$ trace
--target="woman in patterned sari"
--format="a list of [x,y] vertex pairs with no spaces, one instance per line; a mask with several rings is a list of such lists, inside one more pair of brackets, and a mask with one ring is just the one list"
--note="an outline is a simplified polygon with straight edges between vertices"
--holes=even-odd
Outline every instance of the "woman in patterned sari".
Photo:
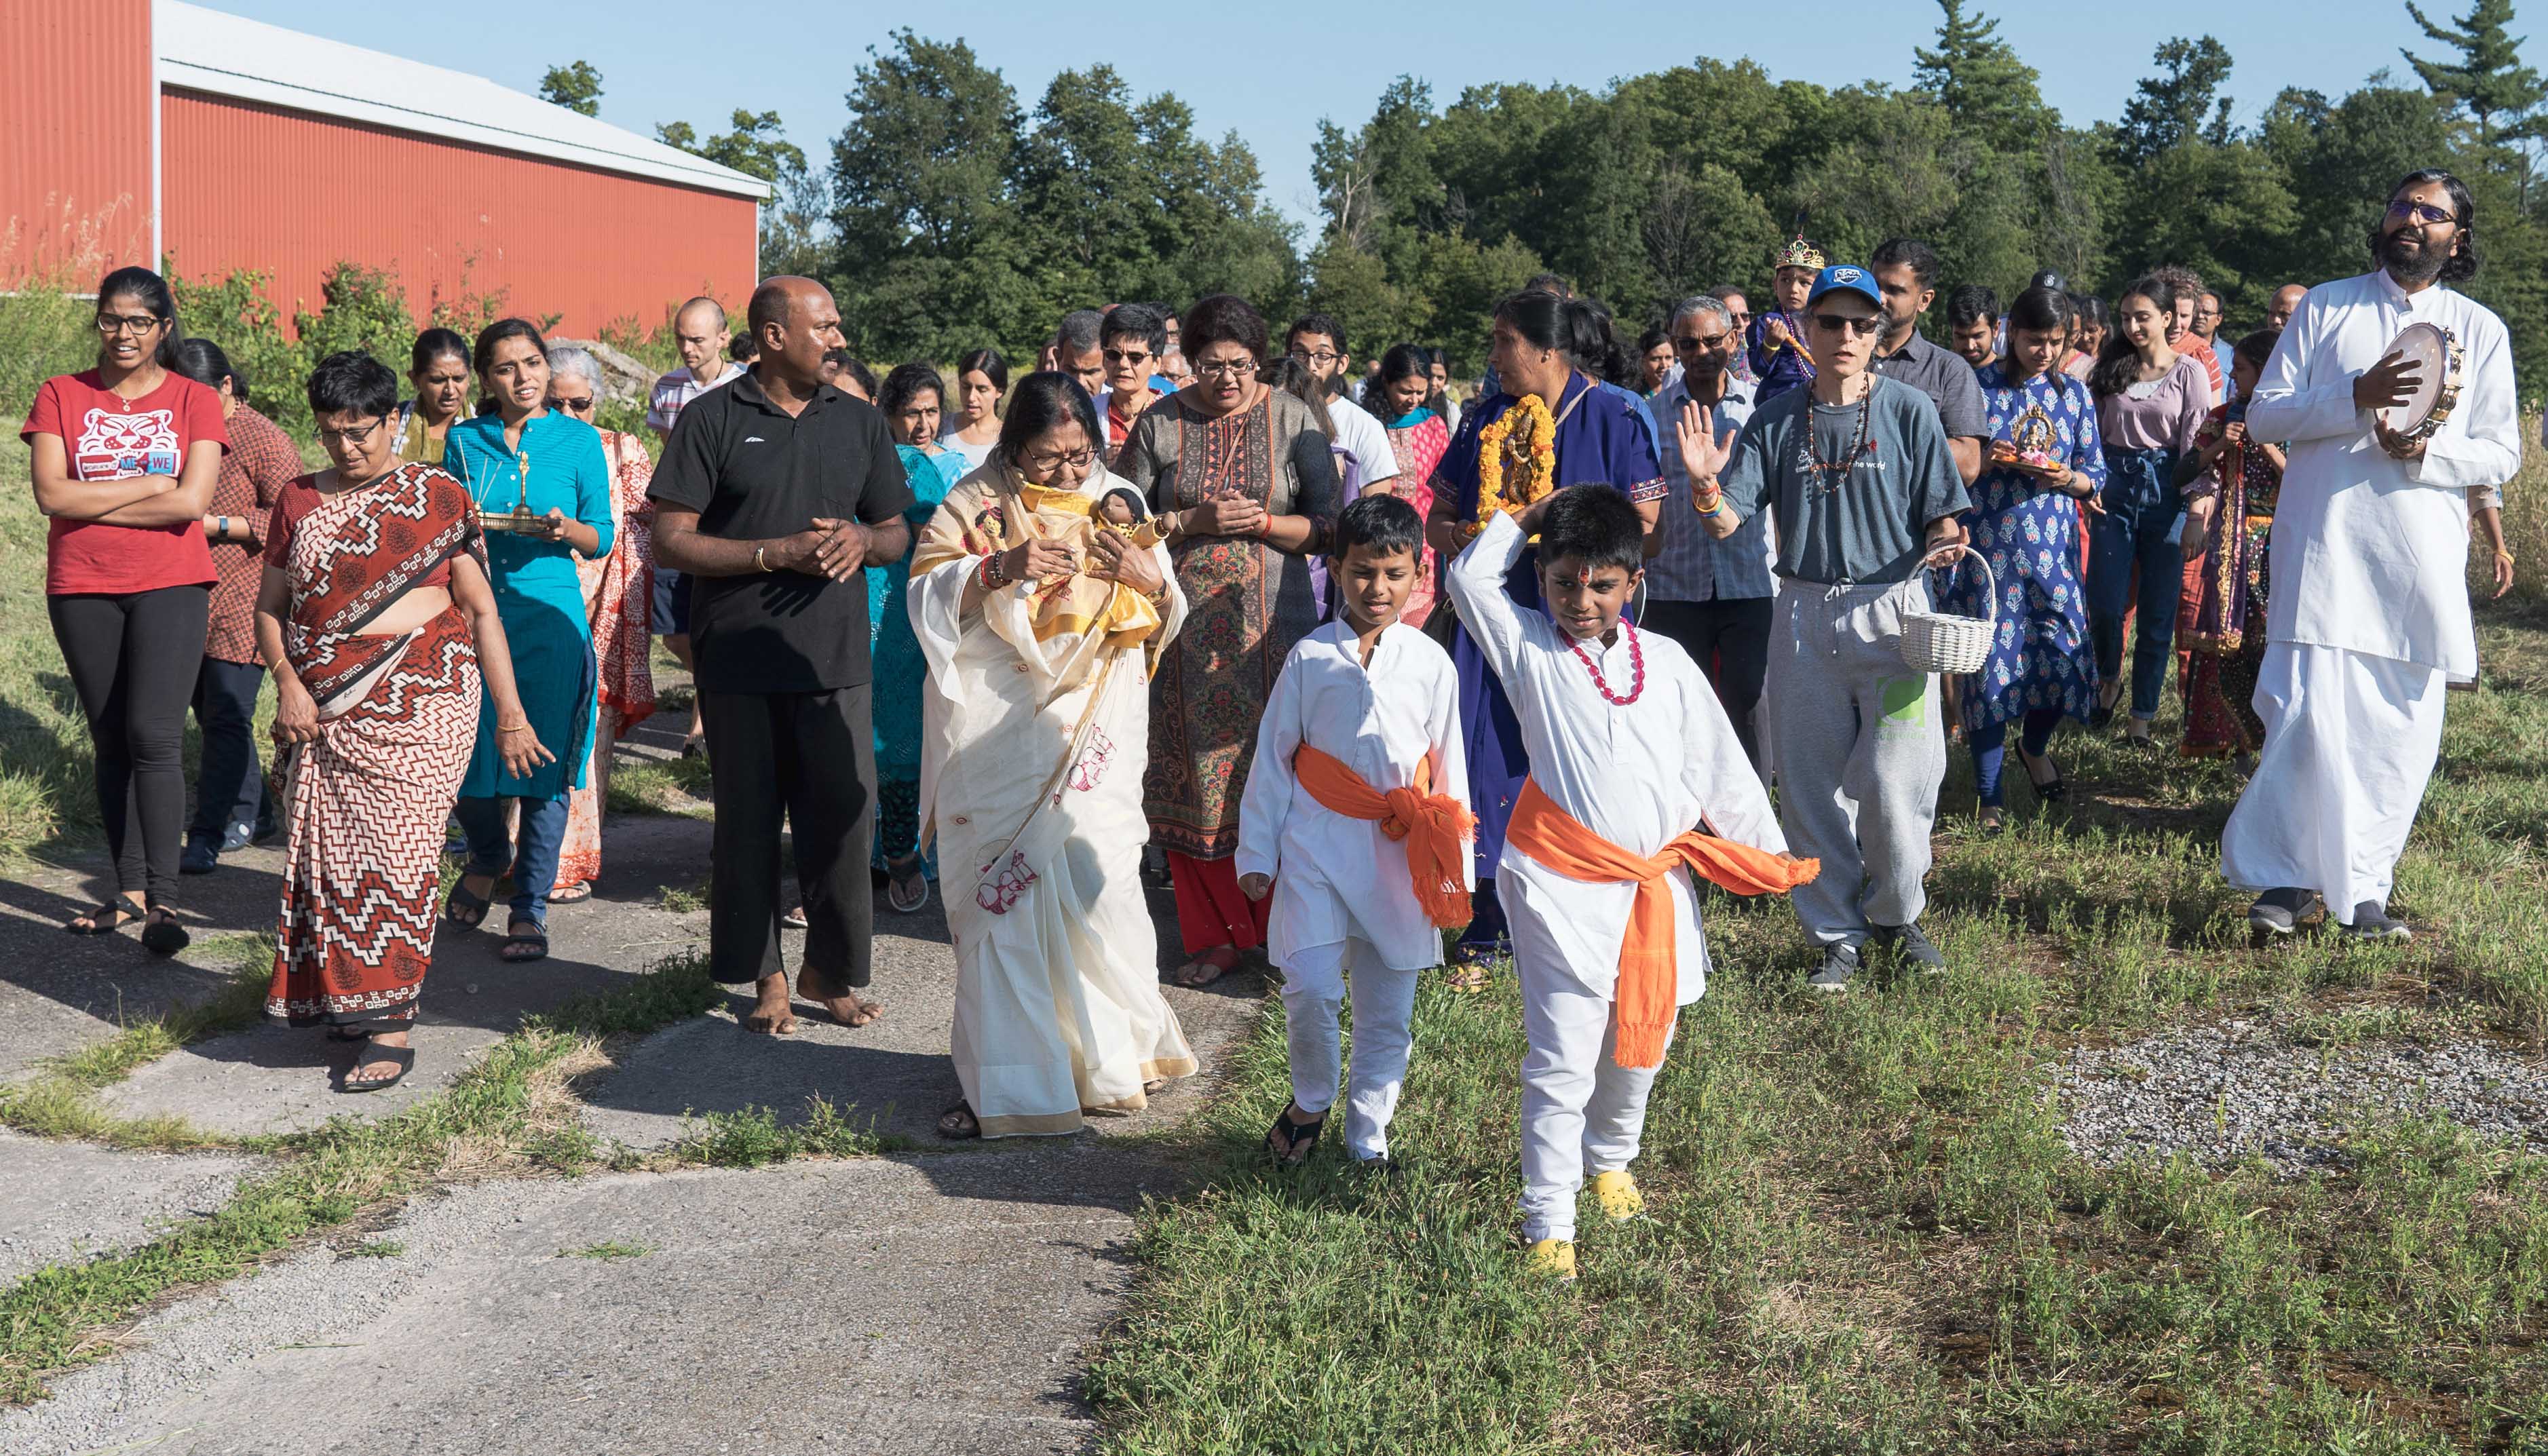
[[2021,761],[2040,800],[2062,798],[2063,778],[2048,754],[2050,735],[2065,715],[2085,723],[2096,704],[2097,667],[2087,628],[2077,553],[2078,504],[2104,487],[2105,471],[2094,403],[2086,385],[2058,366],[2075,320],[2066,294],[2037,287],[2018,296],[2006,313],[2007,352],[1976,372],[1989,413],[1990,445],[1984,471],[1969,490],[1974,506],[1962,517],[1972,548],[1985,558],[1995,587],[1995,613],[1985,608],[1983,575],[1966,561],[1956,573],[1943,609],[1964,616],[1995,614],[1996,629],[1982,670],[1963,681],[1959,712],[1975,767],[1981,825],[1991,834],[2004,827],[2003,768],[2008,725],[2021,721]]
[[[1391,348],[1365,386],[1363,407],[1384,422],[1397,460],[1399,475],[1385,489],[1409,500],[1421,516],[1431,511],[1434,472],[1452,437],[1445,414],[1436,407],[1439,401],[1432,373],[1432,351],[1405,343]],[[1439,591],[1438,568],[1434,553],[1427,547],[1401,618],[1410,626],[1422,627],[1433,609]]]
[[[653,505],[646,493],[653,467],[644,446],[634,434],[599,429],[610,486],[611,550],[597,557],[575,560],[597,671],[596,721],[581,784],[569,792],[566,828],[549,904],[572,903],[590,898],[601,864],[601,827],[614,742],[654,712],[656,697],[651,676],[650,641],[654,568],[651,531]],[[592,425],[604,391],[598,363],[585,349],[563,344],[549,348],[548,404],[552,412]]]
[[2183,756],[2251,758],[2261,747],[2264,726],[2251,705],[2266,643],[2266,603],[2270,590],[2268,547],[2285,458],[2278,446],[2246,437],[2243,403],[2251,397],[2280,332],[2270,329],[2251,332],[2235,344],[2231,369],[2237,404],[2215,407],[2177,470],[2186,480],[2187,518],[2179,545],[2186,561],[2203,563],[2194,613],[2185,641],[2192,655],[2186,672],[2186,725],[2179,751]]
[[279,745],[288,845],[267,1014],[298,1026],[326,1025],[331,1039],[363,1043],[339,1086],[345,1092],[377,1091],[397,1083],[414,1063],[409,1038],[432,956],[442,832],[477,740],[482,691],[496,703],[500,756],[517,774],[554,759],[525,720],[467,491],[439,469],[399,459],[396,374],[366,354],[348,351],[322,359],[307,385],[319,438],[335,467],[294,481],[276,501],[266,526],[255,632],[279,692],[273,734]]
[[[1606,484],[1636,502],[1651,548],[1666,483],[1653,451],[1650,423],[1640,401],[1601,388],[1586,370],[1605,357],[1610,343],[1605,314],[1590,302],[1525,291],[1502,300],[1495,310],[1492,354],[1500,390],[1475,400],[1435,469],[1427,539],[1446,563],[1479,532],[1481,433],[1528,397],[1542,399],[1555,421],[1552,491],[1580,484]],[[1459,676],[1472,803],[1478,819],[1474,917],[1459,946],[1463,968],[1452,984],[1471,991],[1485,985],[1481,958],[1508,951],[1505,925],[1492,882],[1502,852],[1505,825],[1529,766],[1519,727],[1501,683],[1465,631],[1454,630],[1450,648]],[[1526,611],[1542,609],[1534,563],[1509,574],[1506,590]],[[1505,472],[1506,490],[1518,490],[1521,470],[1513,466]]]
[[1187,959],[1176,973],[1183,984],[1203,985],[1233,968],[1241,953],[1263,944],[1265,905],[1241,895],[1233,867],[1241,795],[1262,710],[1288,652],[1320,619],[1309,558],[1321,550],[1339,507],[1340,485],[1326,438],[1302,401],[1263,383],[1267,327],[1252,306],[1227,294],[1199,301],[1181,322],[1181,343],[1198,376],[1194,384],[1142,411],[1115,464],[1164,525],[1191,618],[1162,657],[1154,682],[1145,804],[1153,839],[1166,851]]

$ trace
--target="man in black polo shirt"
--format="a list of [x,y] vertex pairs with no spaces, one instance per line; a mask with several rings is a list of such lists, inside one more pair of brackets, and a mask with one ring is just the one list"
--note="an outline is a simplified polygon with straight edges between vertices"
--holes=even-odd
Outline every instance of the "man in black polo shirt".
[[711,972],[722,983],[755,982],[758,1001],[745,1026],[767,1034],[795,1029],[779,944],[779,832],[790,821],[808,930],[797,989],[847,1026],[864,1026],[882,1011],[856,993],[870,981],[873,761],[865,567],[900,560],[910,539],[902,514],[913,498],[881,413],[823,381],[824,353],[844,345],[836,304],[824,285],[798,276],[768,279],[752,297],[748,321],[761,357],[742,378],[691,403],[679,418],[651,484],[658,562],[690,576],[695,683],[710,756],[716,821],[711,879]]
[[1883,329],[1870,364],[1875,372],[1910,385],[1929,397],[1937,408],[1958,475],[1968,486],[1980,475],[1988,429],[1987,408],[1971,366],[1963,358],[1920,334],[1918,321],[1934,301],[1940,258],[1927,244],[1905,237],[1883,240],[1872,254],[1870,269],[1882,293]]

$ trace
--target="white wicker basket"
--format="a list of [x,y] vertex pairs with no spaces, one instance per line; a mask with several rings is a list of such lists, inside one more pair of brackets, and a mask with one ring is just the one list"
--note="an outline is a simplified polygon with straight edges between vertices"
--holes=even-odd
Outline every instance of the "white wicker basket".
[[1973,560],[1985,578],[1984,601],[1986,616],[1978,619],[1935,611],[1907,611],[1902,614],[1899,649],[1905,664],[1921,673],[1961,675],[1977,672],[1986,662],[1995,628],[1996,582],[1983,557],[1967,545],[1958,549]]

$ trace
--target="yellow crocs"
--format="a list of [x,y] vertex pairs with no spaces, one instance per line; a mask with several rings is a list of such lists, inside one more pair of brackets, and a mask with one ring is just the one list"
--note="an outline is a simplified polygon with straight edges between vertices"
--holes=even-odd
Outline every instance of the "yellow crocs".
[[1596,1174],[1592,1183],[1592,1190],[1604,1215],[1612,1222],[1627,1222],[1643,1216],[1645,1208],[1642,1194],[1631,1172],[1624,1168]]
[[1577,1280],[1575,1249],[1571,1240],[1543,1239],[1532,1244],[1526,1254],[1526,1269],[1532,1275],[1552,1278],[1562,1284],[1571,1284]]

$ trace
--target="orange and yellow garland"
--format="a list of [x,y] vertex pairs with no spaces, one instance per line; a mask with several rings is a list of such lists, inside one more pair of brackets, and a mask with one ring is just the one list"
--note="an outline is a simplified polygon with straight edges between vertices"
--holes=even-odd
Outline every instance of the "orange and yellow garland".
[[[1479,494],[1475,521],[1468,533],[1473,536],[1484,528],[1498,509],[1515,515],[1547,494],[1555,473],[1554,452],[1555,420],[1547,406],[1537,395],[1525,395],[1499,418],[1480,429]],[[1505,462],[1508,453],[1522,465],[1520,478],[1509,500],[1505,490]],[[1508,447],[1508,439],[1520,428],[1521,441]]]

